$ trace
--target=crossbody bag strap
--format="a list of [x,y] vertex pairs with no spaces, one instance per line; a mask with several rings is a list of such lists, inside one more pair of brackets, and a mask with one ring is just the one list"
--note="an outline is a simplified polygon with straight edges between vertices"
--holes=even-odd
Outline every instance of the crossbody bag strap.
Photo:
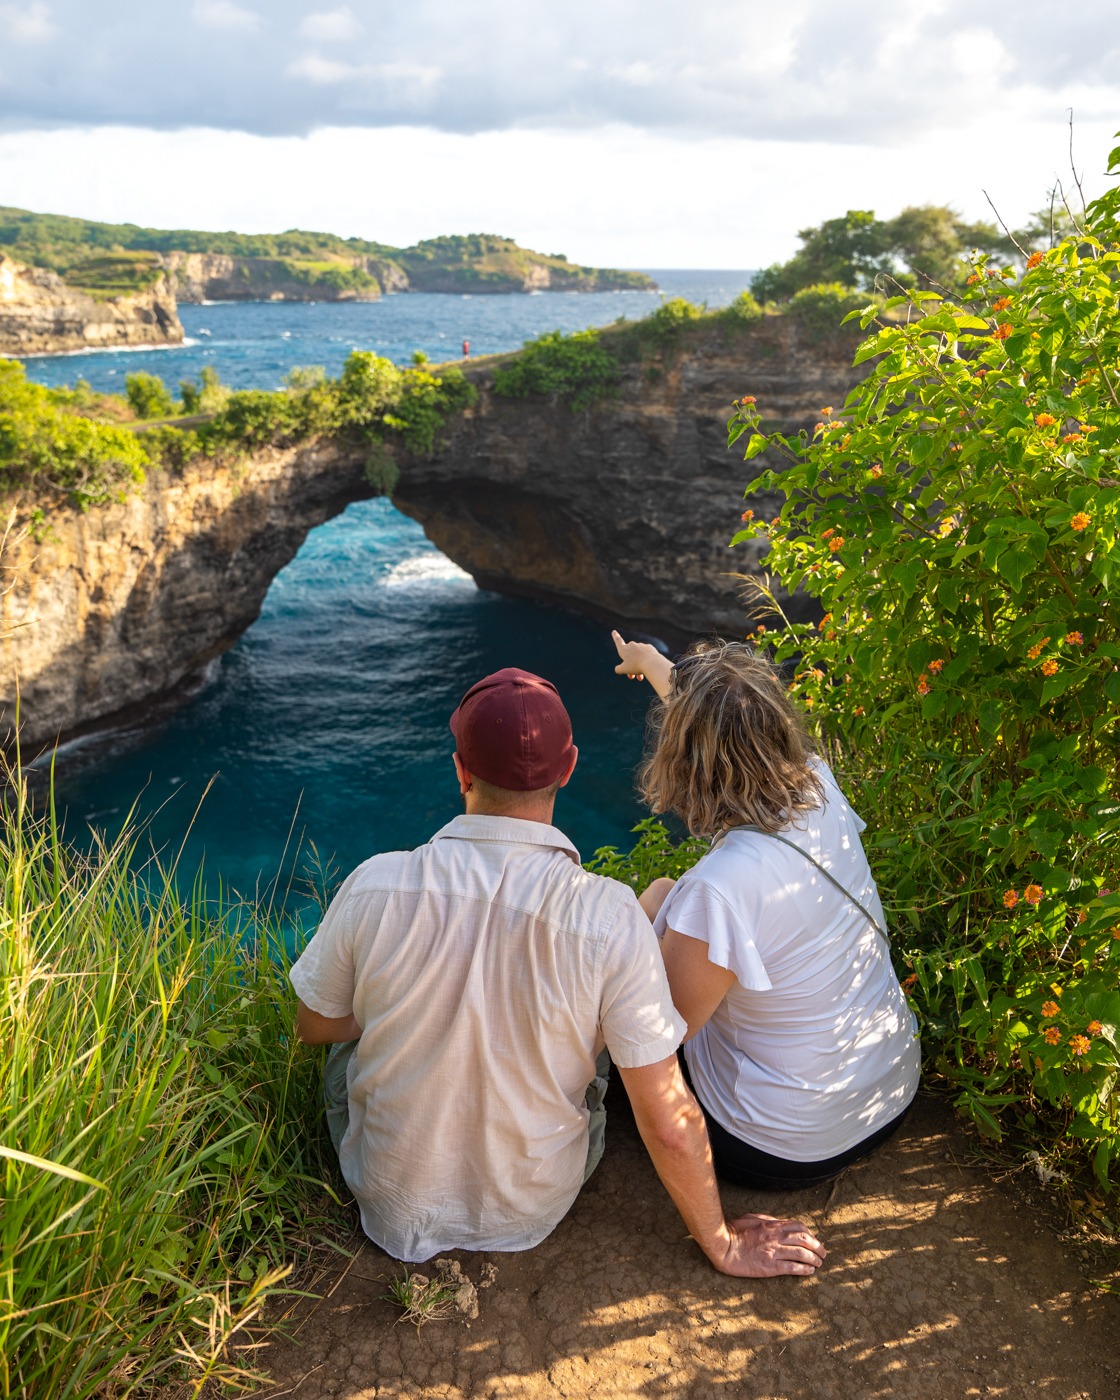
[[821,864],[809,853],[796,843],[774,832],[766,831],[754,825],[746,825],[732,829],[750,831],[778,841],[796,851],[812,864],[841,894],[863,914],[889,947],[890,943],[889,933],[878,922],[864,905]]

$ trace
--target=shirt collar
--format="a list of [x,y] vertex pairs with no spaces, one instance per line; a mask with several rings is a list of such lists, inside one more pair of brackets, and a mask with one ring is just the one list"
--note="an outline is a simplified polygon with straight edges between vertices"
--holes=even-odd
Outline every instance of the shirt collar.
[[555,826],[535,821],[495,815],[464,815],[456,817],[433,835],[432,840],[454,839],[505,844],[522,844],[546,847],[565,852],[578,866],[580,862],[579,852],[569,839]]

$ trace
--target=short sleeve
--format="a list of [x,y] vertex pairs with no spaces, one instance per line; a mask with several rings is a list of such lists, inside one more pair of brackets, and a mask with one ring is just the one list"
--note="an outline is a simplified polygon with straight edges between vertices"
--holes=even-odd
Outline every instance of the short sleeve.
[[340,888],[303,953],[290,969],[289,978],[301,1001],[312,1010],[327,1018],[339,1018],[352,1014],[355,988],[355,976],[350,893],[354,880],[353,874]]
[[623,904],[617,924],[607,941],[600,1009],[600,1026],[613,1062],[624,1070],[654,1064],[675,1054],[687,1032],[687,1025],[674,1007],[658,944],[651,925],[630,890],[626,892],[629,900]]
[[669,928],[707,944],[709,961],[732,972],[741,986],[747,991],[768,991],[773,986],[752,933],[745,921],[707,881],[686,876],[679,881],[664,904],[658,921],[660,926]]

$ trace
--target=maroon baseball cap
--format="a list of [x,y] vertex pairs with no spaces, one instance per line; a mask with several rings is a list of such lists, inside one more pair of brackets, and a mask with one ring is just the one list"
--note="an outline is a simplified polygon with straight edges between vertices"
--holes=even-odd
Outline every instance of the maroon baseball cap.
[[563,778],[573,754],[571,721],[553,683],[519,668],[505,668],[478,681],[466,693],[449,721],[459,755],[468,771],[482,780],[510,791],[533,791],[547,787]]

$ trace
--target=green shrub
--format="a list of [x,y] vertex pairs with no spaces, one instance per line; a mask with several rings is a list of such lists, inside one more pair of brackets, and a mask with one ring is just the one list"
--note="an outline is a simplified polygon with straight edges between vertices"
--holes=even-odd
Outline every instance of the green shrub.
[[516,356],[495,370],[493,386],[495,394],[505,397],[526,398],[536,396],[557,396],[569,399],[572,411],[582,411],[598,400],[612,396],[616,391],[619,368],[617,359],[602,345],[599,330],[592,329],[565,336],[559,331],[546,333],[536,340],[527,342]]
[[784,491],[787,500],[769,535],[768,569],[821,600],[821,626],[787,625],[777,633],[775,656],[796,669],[793,691],[838,751],[846,782],[868,821],[869,855],[897,931],[896,950],[922,1019],[928,1061],[958,1088],[958,1102],[985,1132],[998,1136],[1011,1110],[1028,1132],[1040,1133],[1043,1112],[1058,1125],[1058,1141],[1087,1155],[1102,1185],[1114,1184],[1120,1149],[1120,744],[1120,546],[1120,398],[1120,231],[1116,193],[1090,207],[1087,233],[1031,258],[1024,276],[977,259],[963,306],[918,291],[895,301],[912,312],[903,322],[862,317],[872,332],[855,357],[872,368],[838,413],[826,407],[814,432],[791,441],[762,431],[753,399],[739,403],[729,439],[747,435],[747,459],[768,447],[788,458],[785,469],[766,472],[750,489]]
[[460,411],[477,400],[477,391],[457,367],[451,366],[443,368],[437,376],[420,367],[406,369],[401,374],[399,393],[390,411],[383,414],[381,423],[399,436],[410,451],[427,456],[435,450],[438,434],[450,415]]
[[125,379],[127,400],[137,418],[144,420],[170,417],[175,411],[174,403],[162,379],[157,376],[142,371],[127,374]]
[[0,818],[0,1084],[3,1209],[0,1213],[0,1271],[6,1283],[0,1315],[0,1396],[6,1400],[47,1395],[88,1400],[176,1385],[198,1395],[206,1378],[235,1380],[238,1368],[224,1356],[234,1328],[249,1321],[328,1221],[330,1150],[316,1124],[320,1056],[294,1040],[294,1006],[278,932],[244,909],[208,908],[197,894],[186,906],[157,868],[139,866],[127,836],[83,858],[66,849],[51,821],[29,816],[17,775]]
[[751,325],[761,319],[764,313],[762,307],[750,290],[743,290],[722,313],[722,318],[736,326],[744,326]]
[[793,295],[788,304],[789,313],[802,323],[815,337],[838,330],[849,313],[863,310],[876,299],[868,293],[857,291],[840,283],[824,283],[803,288]]
[[644,324],[655,337],[671,337],[682,328],[699,319],[704,315],[704,309],[678,296],[666,301],[654,311]]
[[647,818],[633,828],[639,839],[629,852],[620,852],[613,846],[599,848],[585,865],[587,869],[627,884],[639,894],[655,879],[663,877],[676,878],[685,873],[709,848],[709,842],[688,836],[678,843],[674,843],[666,826],[655,818]]
[[149,457],[133,432],[82,416],[71,407],[72,391],[55,391],[27,381],[23,367],[15,361],[0,359],[0,494],[30,490],[47,491],[68,499],[80,508],[122,498],[129,488],[143,481]]

